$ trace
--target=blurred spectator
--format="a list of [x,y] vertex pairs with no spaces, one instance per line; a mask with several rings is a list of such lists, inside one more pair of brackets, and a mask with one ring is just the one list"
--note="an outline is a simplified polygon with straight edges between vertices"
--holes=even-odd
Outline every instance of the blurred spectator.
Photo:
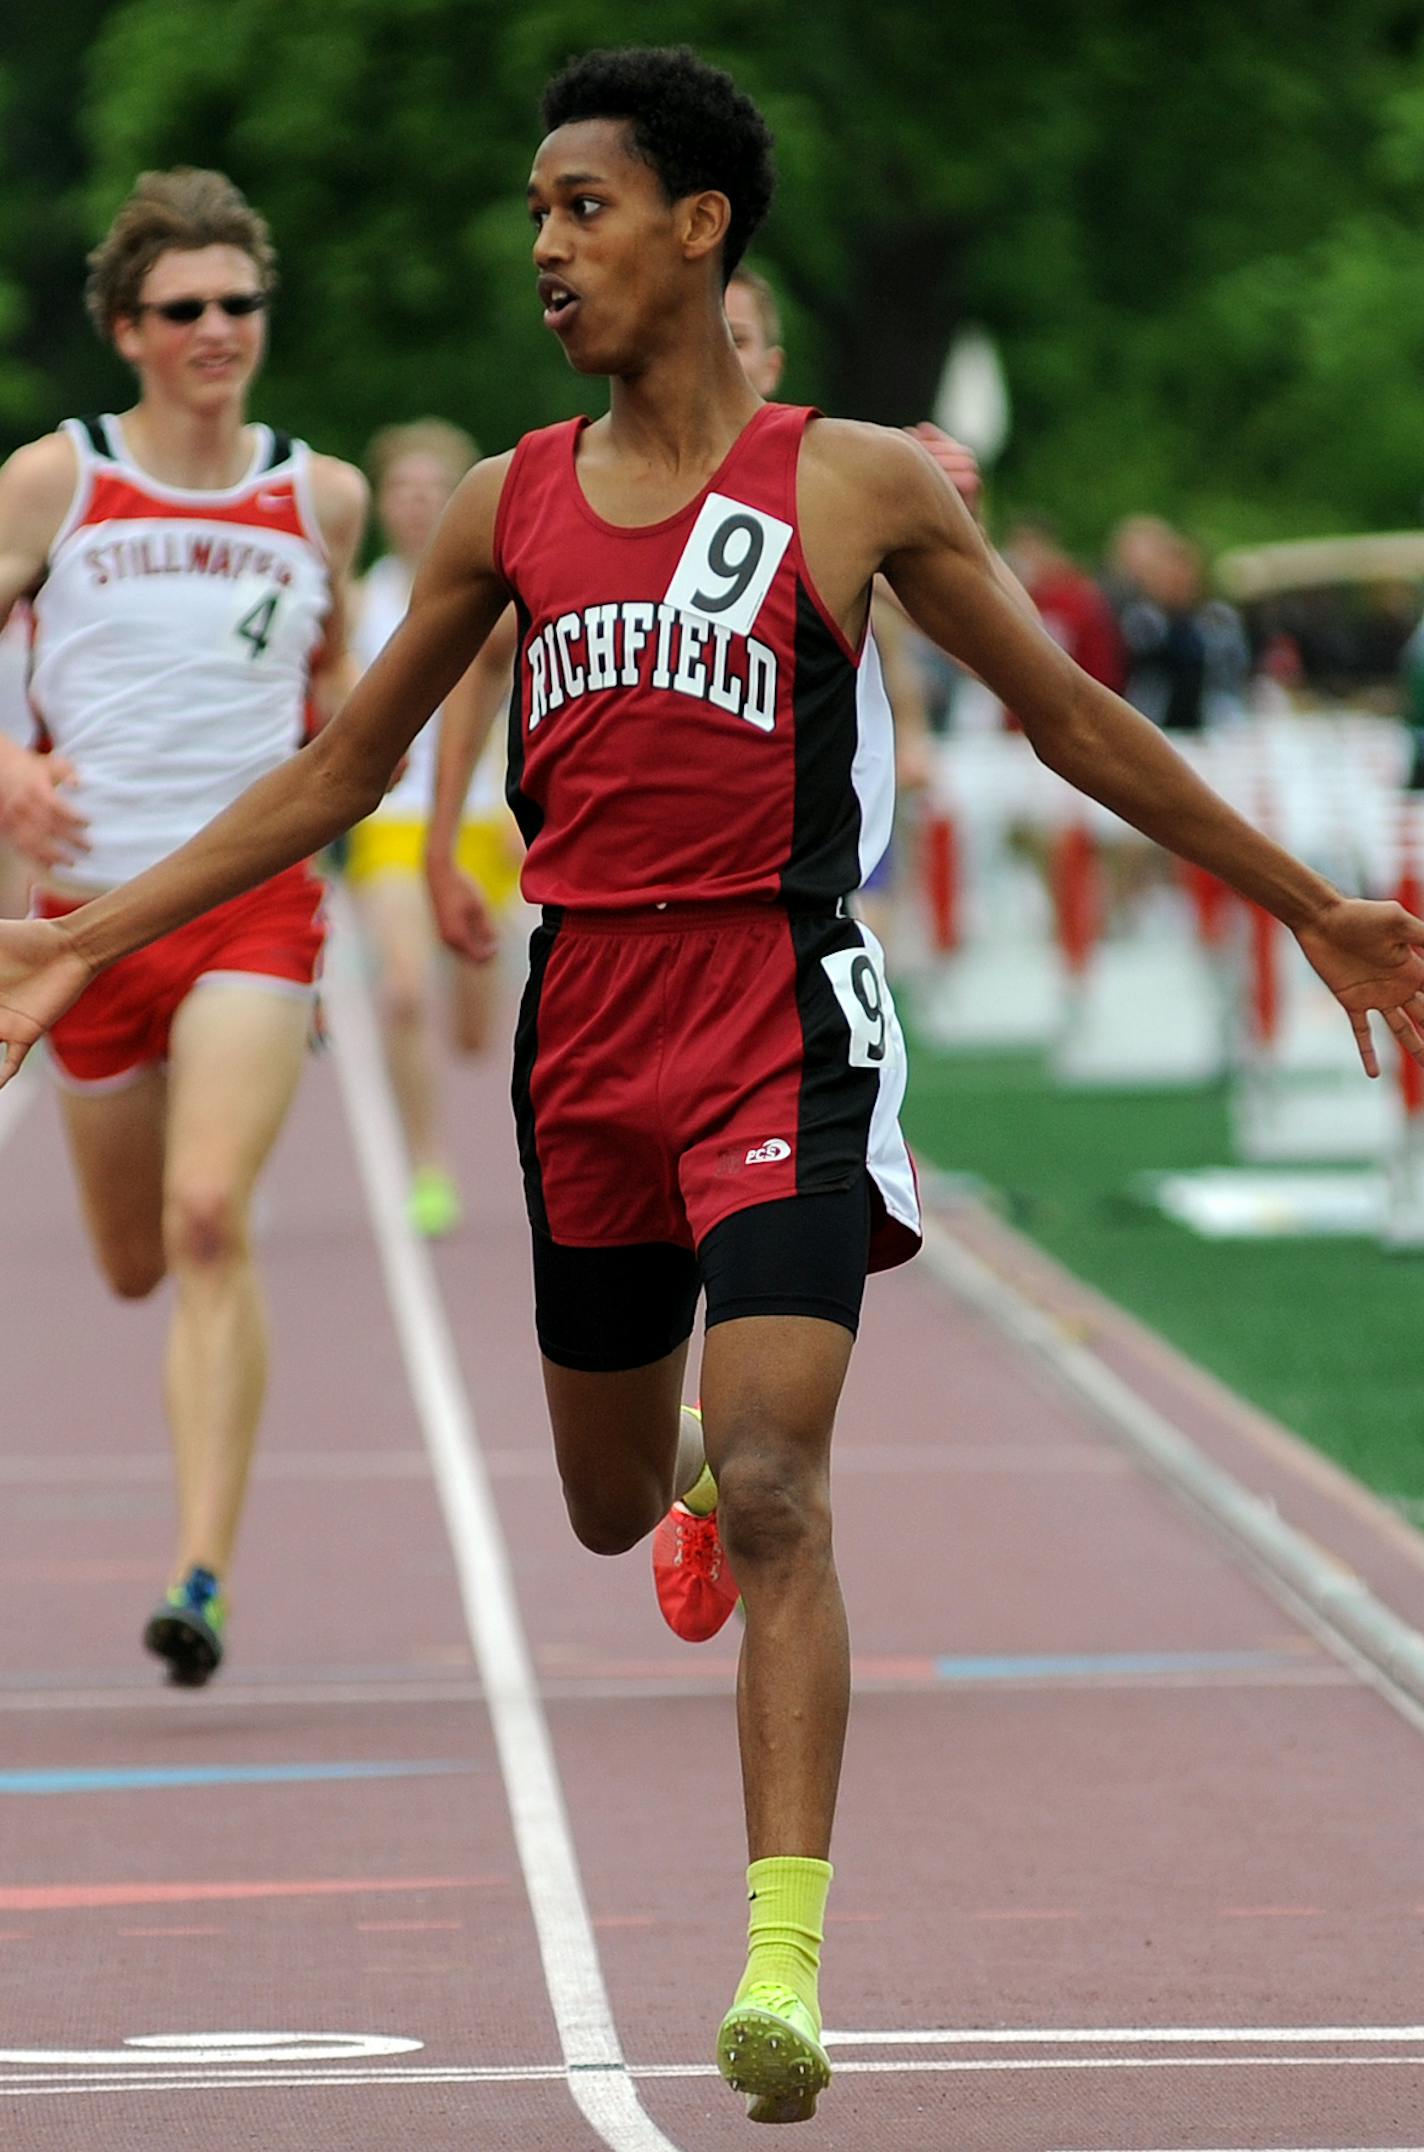
[[1424,620],[1422,620],[1406,644],[1401,658],[1400,683],[1404,719],[1412,739],[1412,753],[1406,784],[1410,791],[1424,791]]
[[1061,545],[1051,523],[1036,515],[1019,518],[1008,531],[1001,551],[1033,600],[1048,633],[1084,671],[1116,692],[1123,692],[1128,673],[1127,652],[1111,605],[1097,583],[1073,561]]
[[1119,621],[1131,602],[1140,596],[1145,583],[1152,576],[1152,564],[1164,546],[1172,543],[1177,535],[1172,526],[1162,518],[1153,514],[1139,513],[1124,518],[1114,527],[1109,537],[1101,581],[1101,585]]
[[1119,596],[1121,630],[1129,655],[1126,697],[1165,731],[1195,732],[1242,712],[1250,668],[1250,646],[1240,617],[1232,607],[1207,593],[1203,558],[1198,546],[1155,518],[1137,516],[1118,528],[1109,554]]

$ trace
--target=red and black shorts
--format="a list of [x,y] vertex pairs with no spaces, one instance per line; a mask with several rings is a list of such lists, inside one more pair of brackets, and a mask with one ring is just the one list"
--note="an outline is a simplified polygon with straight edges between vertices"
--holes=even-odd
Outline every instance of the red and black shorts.
[[904,1261],[919,1247],[919,1211],[912,1166],[898,1125],[906,1058],[877,943],[860,922],[830,913],[803,914],[768,905],[720,905],[605,914],[549,911],[535,933],[515,1049],[514,1100],[534,1254],[539,1341],[548,1358],[567,1366],[605,1369],[643,1365],[664,1356],[689,1335],[699,1289],[706,1288],[708,1324],[748,1313],[810,1313],[856,1327],[865,1273]]

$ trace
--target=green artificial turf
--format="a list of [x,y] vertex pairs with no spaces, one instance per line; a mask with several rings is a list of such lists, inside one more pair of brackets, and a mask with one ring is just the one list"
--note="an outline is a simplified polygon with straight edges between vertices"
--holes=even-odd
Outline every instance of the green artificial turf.
[[980,1176],[1007,1218],[1075,1272],[1172,1341],[1177,1347],[1420,1519],[1424,1519],[1424,1258],[1385,1252],[1365,1238],[1207,1241],[1159,1214],[1131,1193],[1135,1175],[1154,1170],[1233,1164],[1224,1090],[1107,1094],[1056,1089],[1036,1055],[942,1055],[915,1041],[904,1126],[919,1156],[944,1170]]

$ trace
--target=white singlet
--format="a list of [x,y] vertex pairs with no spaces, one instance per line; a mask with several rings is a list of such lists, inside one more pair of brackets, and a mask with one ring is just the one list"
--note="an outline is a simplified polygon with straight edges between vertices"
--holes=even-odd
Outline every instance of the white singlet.
[[150,476],[128,458],[117,419],[64,422],[80,463],[77,487],[36,599],[31,700],[50,741],[76,766],[75,806],[89,819],[90,852],[64,878],[97,889],[126,881],[172,851],[301,745],[311,666],[332,601],[327,558],[311,498],[307,447],[260,426],[247,475],[233,488],[211,491],[174,488]]
[[[360,583],[350,640],[352,650],[363,671],[373,663],[408,611],[413,580],[411,570],[398,558],[390,554],[377,560]],[[439,717],[438,709],[411,744],[404,773],[375,812],[377,817],[427,823],[433,808]],[[500,814],[503,807],[503,748],[495,725],[475,771],[465,805],[466,818],[486,819]]]

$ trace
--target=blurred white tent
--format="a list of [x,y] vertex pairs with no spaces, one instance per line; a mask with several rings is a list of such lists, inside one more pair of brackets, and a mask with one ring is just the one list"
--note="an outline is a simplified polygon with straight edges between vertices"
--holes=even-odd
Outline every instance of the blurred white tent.
[[1011,427],[1011,408],[1008,388],[996,345],[985,328],[973,323],[963,325],[950,345],[930,415],[936,425],[971,449],[982,466],[992,465],[1006,445]]

